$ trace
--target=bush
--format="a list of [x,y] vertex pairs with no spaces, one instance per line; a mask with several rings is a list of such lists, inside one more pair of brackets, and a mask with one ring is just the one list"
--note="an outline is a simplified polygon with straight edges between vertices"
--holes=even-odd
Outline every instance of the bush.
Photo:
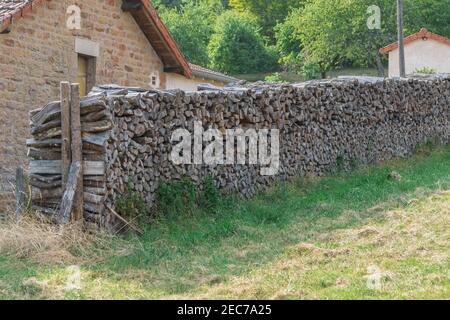
[[423,67],[423,68],[416,69],[415,72],[415,73],[428,75],[435,74],[436,74],[436,70],[432,68],[427,67]]
[[205,66],[209,66],[208,49],[208,44],[213,33],[215,21],[218,14],[224,9],[217,5],[213,6],[206,2],[187,2],[182,4],[180,8],[166,9],[162,6],[159,7],[159,12],[162,19],[169,30],[172,36],[189,62]]
[[141,222],[141,217],[145,217],[149,214],[149,209],[144,200],[139,194],[134,191],[130,180],[127,185],[125,193],[118,198],[116,202],[116,209],[123,217],[129,221],[136,221]]
[[307,80],[320,79],[321,75],[319,66],[315,64],[306,64],[301,67],[301,73]]
[[296,20],[292,18],[297,13],[296,9],[286,20],[279,24],[275,26],[276,48],[281,58],[280,58],[279,62],[283,67],[285,71],[296,72],[300,72],[302,64],[303,58],[301,52],[302,46],[296,31],[296,27],[295,26]]
[[273,73],[273,74],[266,76],[264,80],[267,82],[272,83],[282,83],[283,81],[280,73]]
[[215,184],[214,180],[211,176],[207,176],[203,181],[201,186],[197,186],[192,179],[185,177],[180,180],[167,183],[161,183],[158,188],[157,193],[157,201],[158,211],[163,214],[174,215],[186,214],[191,215],[198,210],[205,210],[216,212],[216,211],[220,204],[220,194],[218,189]]
[[228,11],[221,15],[217,21],[208,48],[209,56],[212,67],[218,70],[232,74],[238,74],[255,73],[270,70],[275,70],[277,67],[277,58],[275,50],[266,46],[257,26],[252,18],[237,13],[233,11]]

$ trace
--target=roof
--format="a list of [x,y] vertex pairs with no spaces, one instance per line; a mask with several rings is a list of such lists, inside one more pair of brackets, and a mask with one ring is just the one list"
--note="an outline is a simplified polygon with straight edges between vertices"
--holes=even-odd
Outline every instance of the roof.
[[201,77],[207,79],[219,81],[228,83],[233,82],[239,81],[239,79],[235,78],[219,72],[211,70],[201,66],[195,64],[189,63],[189,65],[191,69],[194,76]]
[[[192,78],[192,72],[185,58],[179,49],[177,45],[164,24],[158,15],[156,10],[148,0],[122,0],[122,10],[131,14],[149,41],[164,65],[165,72],[173,72],[182,74],[188,78]],[[30,12],[36,7],[44,3],[44,0],[0,0],[0,33],[7,31],[15,22]]]
[[[439,35],[428,31],[426,28],[422,28],[420,31],[414,34],[409,36],[404,39],[404,44],[406,45],[418,40],[424,40],[431,39],[445,44],[450,45],[450,39]],[[386,54],[394,50],[398,49],[398,42],[395,42],[379,50],[381,54]]]

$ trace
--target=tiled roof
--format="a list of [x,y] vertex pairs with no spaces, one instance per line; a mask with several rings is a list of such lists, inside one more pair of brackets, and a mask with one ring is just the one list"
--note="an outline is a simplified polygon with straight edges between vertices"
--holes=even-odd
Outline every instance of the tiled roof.
[[[406,45],[418,40],[425,39],[432,39],[439,42],[450,45],[450,39],[439,35],[428,31],[426,28],[422,28],[419,32],[409,36],[404,39],[404,44]],[[395,42],[379,50],[381,54],[385,54],[397,49],[398,47],[398,42]]]
[[33,7],[41,4],[44,0],[0,0],[0,33],[4,31],[9,28],[12,23],[20,18],[27,13],[32,10]]
[[[134,18],[163,62],[167,72],[168,71],[176,72],[184,74],[187,78],[191,78],[192,72],[186,60],[168,31],[166,27],[159,17],[156,10],[148,0],[123,0],[122,9],[130,13]],[[42,4],[45,0],[0,0],[0,33],[4,32],[14,23],[26,14],[30,12],[35,7]]]
[[192,71],[194,76],[202,77],[206,79],[217,80],[217,81],[226,82],[234,82],[239,80],[239,79],[232,77],[216,71],[211,70],[201,66],[195,64],[189,63],[189,65]]

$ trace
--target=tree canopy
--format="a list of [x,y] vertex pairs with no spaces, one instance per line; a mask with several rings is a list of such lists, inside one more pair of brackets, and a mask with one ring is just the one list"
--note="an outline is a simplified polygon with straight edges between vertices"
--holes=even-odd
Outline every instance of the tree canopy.
[[[159,13],[183,52],[189,61],[230,73],[246,73],[267,72],[276,69],[306,74],[314,77],[318,71],[323,78],[329,70],[346,66],[378,68],[381,74],[387,59],[379,55],[378,49],[397,39],[396,20],[396,1],[392,0],[206,0],[151,0],[157,7]],[[450,37],[450,0],[404,0],[405,36],[414,33],[425,27],[433,32]],[[379,28],[369,28],[367,21],[376,21],[373,15],[377,12],[378,7],[381,19]],[[278,59],[278,66],[273,62]]]

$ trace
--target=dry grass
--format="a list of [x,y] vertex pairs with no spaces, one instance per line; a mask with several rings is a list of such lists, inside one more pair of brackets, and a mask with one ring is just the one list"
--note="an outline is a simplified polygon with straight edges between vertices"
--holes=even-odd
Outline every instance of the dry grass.
[[[232,205],[225,202],[219,213],[209,214],[203,212],[190,216],[160,218],[147,227],[145,236],[126,239],[98,234],[86,234],[76,227],[60,228],[31,220],[0,222],[0,299],[240,299],[448,299],[450,295],[449,276],[450,258],[450,145],[414,157],[317,180],[295,182],[249,201],[233,201]],[[80,289],[72,289],[66,284],[72,273],[67,269],[72,265],[79,267]],[[380,289],[369,288],[368,282],[375,273],[380,278]],[[391,179],[388,174],[397,171],[403,179]]]
[[[50,265],[59,264],[63,265],[72,264],[78,264],[88,262],[98,262],[112,255],[113,251],[111,244],[112,236],[104,232],[87,232],[81,224],[73,224],[65,226],[58,226],[48,222],[45,218],[29,214],[17,220],[8,217],[0,222],[0,254],[8,257],[12,257],[20,259],[27,259],[42,265]],[[126,248],[125,246],[119,249],[119,255],[127,252],[128,243]],[[118,253],[116,247],[114,254]]]
[[[449,266],[450,228],[450,190],[439,190],[431,195],[425,190],[417,190],[415,195],[407,205],[393,209],[383,208],[383,219],[370,220],[360,227],[340,230],[329,233],[325,240],[320,234],[309,242],[301,242],[288,248],[283,256],[272,263],[262,266],[243,276],[234,277],[223,283],[201,286],[199,292],[170,296],[171,299],[228,299],[232,298],[245,299],[334,299],[382,298],[386,299],[411,298],[421,299],[425,298],[440,299],[450,296],[450,287],[445,284],[449,274],[444,272]],[[381,272],[381,287],[377,290],[371,291],[366,288],[366,279],[372,268]]]

